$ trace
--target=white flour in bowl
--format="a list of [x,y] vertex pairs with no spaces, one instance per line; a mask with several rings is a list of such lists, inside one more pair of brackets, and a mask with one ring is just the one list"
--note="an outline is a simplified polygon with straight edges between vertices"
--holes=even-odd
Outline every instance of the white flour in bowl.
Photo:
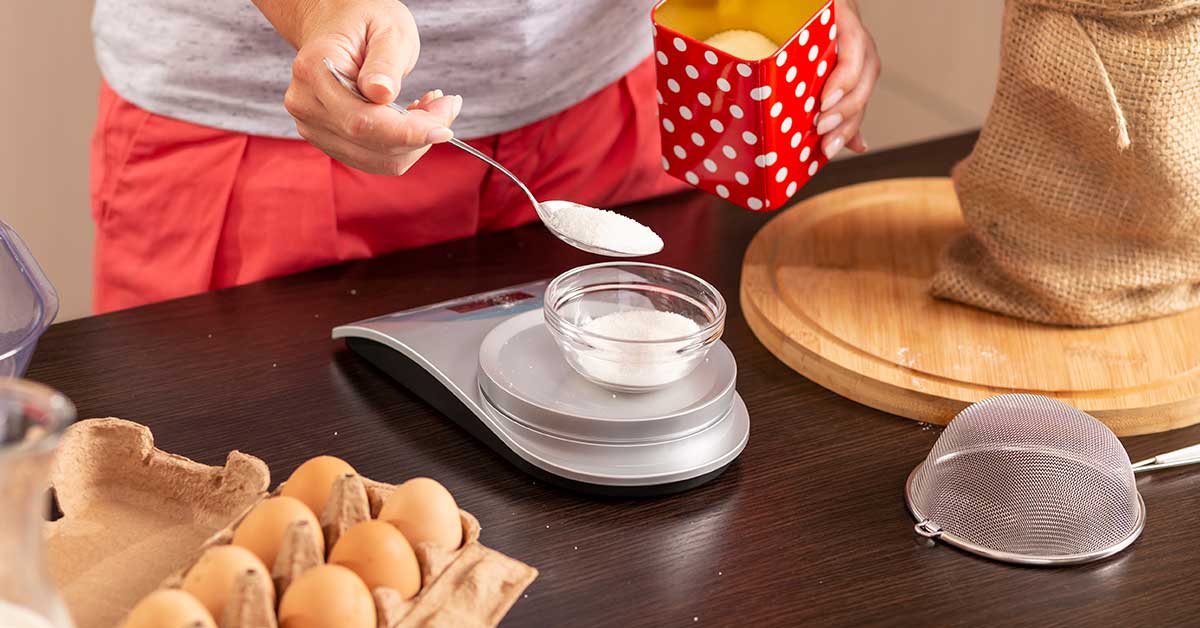
[[[694,363],[686,357],[675,353],[695,341],[690,339],[667,343],[639,345],[595,340],[591,342],[599,351],[580,353],[578,363],[581,369],[594,379],[623,387],[644,388],[669,384],[687,375]],[[653,310],[633,310],[612,313],[592,320],[582,326],[583,331],[619,340],[648,341],[685,337],[696,333],[701,328],[695,321],[678,313]]]
[[651,229],[628,217],[611,211],[594,208],[565,201],[547,201],[540,204],[550,213],[549,221],[553,229],[578,242],[620,252],[637,255],[650,255],[663,250],[663,240]]

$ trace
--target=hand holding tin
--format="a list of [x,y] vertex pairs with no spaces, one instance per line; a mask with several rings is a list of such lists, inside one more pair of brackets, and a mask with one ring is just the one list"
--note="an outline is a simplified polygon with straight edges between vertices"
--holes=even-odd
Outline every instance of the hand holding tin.
[[821,97],[820,114],[817,121],[817,132],[823,136],[822,150],[830,159],[844,147],[860,153],[869,149],[860,132],[868,101],[881,70],[881,62],[874,40],[861,21],[857,0],[838,0],[837,8],[838,14],[837,32],[838,62],[823,90]]

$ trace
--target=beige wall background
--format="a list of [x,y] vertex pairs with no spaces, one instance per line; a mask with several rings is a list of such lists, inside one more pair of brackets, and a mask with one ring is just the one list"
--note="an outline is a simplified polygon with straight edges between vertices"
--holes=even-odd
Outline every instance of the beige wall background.
[[[5,97],[0,99],[0,217],[23,236],[61,295],[60,321],[87,315],[91,309],[92,228],[88,194],[88,150],[99,78],[93,58],[89,25],[92,2],[83,0],[56,2],[0,0],[0,54]],[[864,133],[874,151],[979,127],[986,113],[996,76],[1002,2],[998,0],[861,0],[865,20],[877,39],[884,61],[884,72],[872,102]]]

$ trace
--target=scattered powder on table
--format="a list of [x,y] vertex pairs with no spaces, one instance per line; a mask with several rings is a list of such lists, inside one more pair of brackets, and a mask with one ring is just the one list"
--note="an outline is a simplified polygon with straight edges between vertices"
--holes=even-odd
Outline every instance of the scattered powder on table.
[[663,248],[663,241],[653,230],[628,217],[611,211],[594,208],[564,201],[548,201],[541,204],[550,213],[549,220],[553,229],[578,242],[624,253],[646,255],[656,253]]
[[[690,365],[675,353],[692,341],[682,340],[677,342],[649,345],[634,345],[614,343],[607,347],[603,341],[593,341],[599,351],[592,353],[582,353],[579,357],[579,364],[589,375],[598,380],[622,386],[639,387],[661,386],[676,381],[687,374]],[[583,331],[618,340],[649,341],[686,337],[699,331],[700,327],[695,321],[678,313],[653,310],[631,310],[609,314],[592,320],[582,326]]]

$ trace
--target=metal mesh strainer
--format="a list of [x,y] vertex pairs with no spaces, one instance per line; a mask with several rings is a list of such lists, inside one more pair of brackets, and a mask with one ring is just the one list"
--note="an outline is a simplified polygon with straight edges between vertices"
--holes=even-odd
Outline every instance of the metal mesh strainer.
[[[1116,436],[1101,421],[1056,400],[1025,393],[994,397],[967,407],[952,421],[940,437],[925,461],[910,474],[906,488],[907,505],[917,521],[917,532],[983,556],[1007,562],[1048,565],[1083,563],[1112,555],[1130,545],[1144,529],[1145,508],[1135,483],[1134,466]],[[1200,461],[1200,452],[1194,447],[1137,464],[1139,471]]]

